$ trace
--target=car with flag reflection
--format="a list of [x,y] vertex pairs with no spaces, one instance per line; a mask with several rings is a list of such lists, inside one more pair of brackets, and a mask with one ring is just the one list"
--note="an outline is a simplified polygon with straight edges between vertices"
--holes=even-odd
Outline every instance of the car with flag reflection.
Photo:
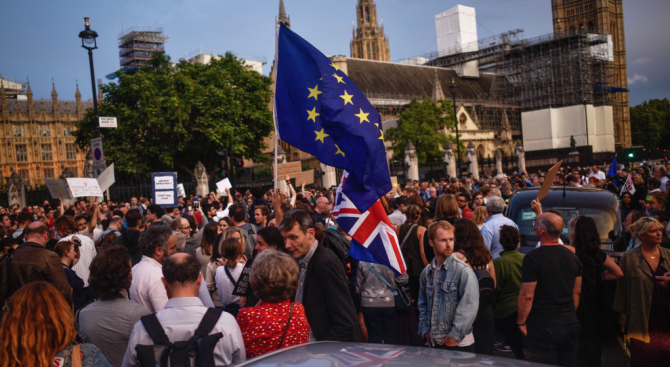
[[508,358],[477,354],[465,352],[430,348],[380,344],[332,342],[315,342],[281,349],[249,360],[235,366],[298,366],[331,367],[348,367],[397,366],[520,366],[547,366],[542,364]]

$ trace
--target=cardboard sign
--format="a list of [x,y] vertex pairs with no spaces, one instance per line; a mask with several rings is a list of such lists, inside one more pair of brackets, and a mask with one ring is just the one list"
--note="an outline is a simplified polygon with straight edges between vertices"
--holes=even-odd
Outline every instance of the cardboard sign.
[[232,187],[229,178],[226,178],[216,183],[217,189],[218,191],[219,189],[220,193],[225,194],[226,192],[226,188],[231,189]]
[[286,174],[288,174],[290,178],[295,178],[300,179],[302,176],[302,166],[300,161],[293,161],[295,162],[290,162],[277,165],[277,176],[279,180],[285,179]]
[[547,194],[549,190],[553,184],[555,177],[563,161],[561,160],[550,169],[545,177],[544,183],[538,193],[536,200],[541,201]]
[[72,199],[68,185],[67,181],[64,179],[45,179],[45,184],[50,193],[52,198],[59,199],[59,195],[62,195],[63,199]]
[[97,180],[101,190],[105,191],[115,183],[114,165],[113,163],[98,176]]
[[250,283],[249,278],[250,280],[251,266],[252,261],[248,261],[245,265],[236,285],[232,293],[233,295],[240,296],[247,296],[250,287]]
[[67,182],[73,197],[103,197],[103,193],[99,186],[98,181],[94,178],[67,178]]
[[303,181],[305,185],[313,184],[314,182],[314,169],[309,169],[311,170],[303,171],[299,180],[296,180],[296,186],[302,185]]
[[152,191],[153,201],[154,203],[163,207],[175,207],[178,205],[177,200],[178,196],[177,189],[177,172],[151,172]]

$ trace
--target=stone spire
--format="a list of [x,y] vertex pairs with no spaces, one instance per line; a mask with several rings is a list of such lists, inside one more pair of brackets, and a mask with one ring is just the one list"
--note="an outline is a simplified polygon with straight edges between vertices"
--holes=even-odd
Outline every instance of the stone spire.
[[76,82],[75,102],[76,106],[76,115],[78,120],[84,119],[83,118],[83,108],[81,98],[81,94],[78,87],[78,82]]
[[27,107],[29,115],[34,116],[33,94],[33,93],[30,87],[29,81],[27,81],[27,88],[26,92],[27,98]]
[[283,0],[280,0],[279,7],[279,21],[281,21],[286,27],[290,29],[291,28],[290,23],[290,17],[287,17]]
[[55,88],[55,84],[52,76],[52,90],[51,94],[52,100],[52,111],[55,119],[59,120],[59,114],[60,110],[58,104],[58,95]]
[[0,82],[0,108],[1,116],[3,121],[7,121],[9,116],[8,109],[6,94],[6,91],[4,87],[4,83]]
[[350,44],[352,58],[356,58],[383,61],[391,61],[388,39],[383,31],[383,26],[380,28],[377,18],[376,5],[373,0],[358,0],[356,6],[357,22],[357,26],[354,37]]
[[432,101],[436,102],[440,100],[446,99],[441,84],[439,80],[438,73],[437,69],[435,69],[435,74],[433,86],[434,86],[432,97]]
[[102,102],[104,98],[101,86],[102,79],[98,79],[97,82],[98,98],[97,96],[98,102],[98,104],[102,103]]

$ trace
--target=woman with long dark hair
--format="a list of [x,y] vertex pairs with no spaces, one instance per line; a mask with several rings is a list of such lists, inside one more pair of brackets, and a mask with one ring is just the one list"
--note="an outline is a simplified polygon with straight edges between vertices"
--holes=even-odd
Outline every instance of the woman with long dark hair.
[[218,223],[212,221],[207,224],[203,229],[203,233],[200,246],[195,250],[196,257],[199,261],[201,265],[201,273],[205,276],[207,271],[207,267],[210,261],[212,255],[216,240],[219,230]]
[[406,212],[406,222],[398,228],[398,238],[401,243],[401,250],[407,266],[407,272],[409,275],[409,281],[410,293],[413,299],[417,300],[419,291],[419,279],[422,271],[428,263],[425,254],[425,247],[423,244],[423,238],[427,228],[421,224],[422,210],[419,206],[414,205],[410,205]]
[[475,353],[493,355],[494,351],[493,345],[495,340],[494,321],[493,310],[495,286],[495,271],[490,251],[486,247],[480,231],[474,222],[468,219],[460,219],[455,222],[454,237],[454,255],[467,264],[474,270],[480,272],[487,271],[493,281],[490,289],[483,291],[481,278],[478,274],[480,281],[480,296],[479,309],[473,325],[473,333],[475,341]]
[[614,280],[622,277],[623,273],[617,264],[599,248],[601,240],[595,222],[591,217],[579,216],[576,220],[573,234],[569,234],[572,240],[571,245],[575,246],[576,254],[582,264],[582,285],[577,315],[581,327],[578,341],[577,356],[582,366],[600,366],[601,358],[601,331],[603,327],[607,311],[606,302],[606,288],[605,281]]

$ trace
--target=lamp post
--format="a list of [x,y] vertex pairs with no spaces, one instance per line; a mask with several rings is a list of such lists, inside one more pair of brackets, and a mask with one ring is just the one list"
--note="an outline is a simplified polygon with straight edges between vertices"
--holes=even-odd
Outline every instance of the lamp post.
[[457,165],[456,170],[457,178],[460,178],[461,174],[461,164],[460,147],[458,127],[457,111],[455,101],[455,94],[457,89],[457,85],[455,83],[453,78],[449,89],[452,95],[454,117],[455,123],[457,152],[456,155]]
[[94,108],[94,112],[96,120],[98,137],[100,134],[100,129],[98,119],[98,105],[96,89],[94,69],[93,58],[93,50],[97,48],[97,43],[96,39],[98,36],[97,32],[90,30],[89,17],[85,17],[85,29],[79,33],[79,37],[82,41],[82,47],[88,50],[92,88]]

